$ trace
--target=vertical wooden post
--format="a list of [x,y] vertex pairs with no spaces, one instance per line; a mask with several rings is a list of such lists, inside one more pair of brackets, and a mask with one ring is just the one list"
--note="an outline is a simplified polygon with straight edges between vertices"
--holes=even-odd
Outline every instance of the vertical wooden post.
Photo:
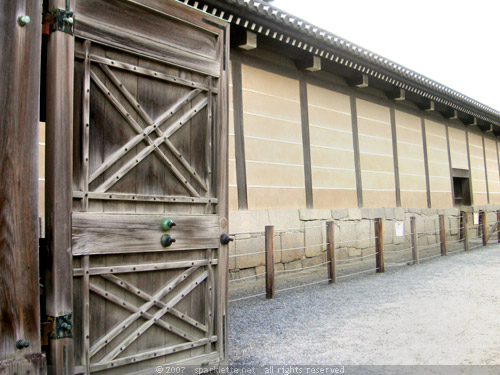
[[326,230],[327,251],[328,271],[328,275],[329,283],[337,283],[336,274],[336,258],[335,254],[334,235],[334,222],[328,220]]
[[3,1],[1,6],[0,27],[2,31],[0,38],[1,53],[0,62],[0,114],[0,289],[0,374],[26,374],[39,375],[45,373],[45,357],[41,354],[40,325],[40,299],[38,231],[38,193],[39,121],[41,46],[41,18],[42,10],[41,1],[29,0]]
[[414,264],[419,264],[418,242],[418,235],[416,225],[416,217],[411,217],[410,219],[411,233],[411,240],[412,246],[413,260]]
[[[72,183],[73,177],[72,165],[73,117],[74,43],[74,36],[62,31],[53,31],[48,37],[47,45],[46,132],[46,207],[46,235],[49,254],[46,275],[46,315],[54,318],[66,315],[73,312],[73,283],[71,243]],[[60,374],[70,374],[74,373],[73,358],[73,338],[50,339],[47,357],[49,373]],[[66,10],[68,5],[72,12],[74,1],[58,0],[48,0],[48,10],[52,12],[58,9]]]
[[487,217],[487,212],[485,211],[481,211],[480,218],[480,220],[482,228],[482,240],[483,246],[486,246],[488,243],[488,236]]
[[468,216],[467,212],[463,211],[461,212],[461,216],[462,222],[461,220],[462,225],[460,226],[462,226],[461,230],[463,231],[464,249],[465,251],[469,251],[469,241],[468,222]]
[[441,256],[447,256],[446,235],[445,220],[445,216],[443,215],[439,215],[439,220],[440,236]]
[[496,222],[497,237],[498,243],[500,243],[500,210],[497,210],[497,224]]
[[274,298],[274,226],[265,226],[265,237],[266,271],[266,298],[270,299]]
[[383,222],[382,218],[376,218],[374,222],[375,229],[376,243],[376,263],[377,273],[381,273],[385,272],[384,258],[384,254],[383,231]]

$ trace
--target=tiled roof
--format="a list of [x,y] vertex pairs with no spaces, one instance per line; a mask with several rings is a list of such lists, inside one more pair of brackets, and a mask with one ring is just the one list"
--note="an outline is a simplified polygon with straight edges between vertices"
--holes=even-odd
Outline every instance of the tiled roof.
[[[500,112],[473,99],[390,60],[284,11],[258,0],[211,0],[212,4],[230,5],[232,12],[225,11],[205,5],[203,1],[183,0],[177,0],[224,19],[230,23],[239,25],[259,34],[271,37],[326,59],[339,63],[363,73],[385,81],[398,87],[422,96],[493,124],[500,126]],[[290,33],[285,33],[260,24],[258,18],[266,19],[274,24],[282,26],[278,30],[289,29]],[[248,13],[257,16],[249,20]],[[300,36],[307,37],[307,40],[300,40]],[[314,42],[310,42],[312,36]],[[264,24],[269,25],[269,21]]]

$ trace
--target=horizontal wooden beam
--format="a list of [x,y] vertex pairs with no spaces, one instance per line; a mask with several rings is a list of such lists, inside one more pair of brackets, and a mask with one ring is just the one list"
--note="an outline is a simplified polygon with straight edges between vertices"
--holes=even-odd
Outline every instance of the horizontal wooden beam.
[[475,117],[469,116],[467,117],[462,119],[463,124],[469,127],[477,127],[478,125],[477,118]]
[[418,104],[418,108],[421,110],[429,112],[434,111],[435,111],[435,102],[430,100],[425,100],[425,102],[420,104]]
[[312,72],[321,70],[321,58],[318,56],[309,56],[305,59],[297,60],[296,63],[297,67],[301,70],[304,70]]
[[443,117],[444,117],[451,120],[458,119],[458,112],[457,110],[449,109],[449,110],[442,112]]
[[369,80],[368,75],[364,74],[360,74],[362,75],[357,75],[353,77],[347,79],[347,83],[351,86],[354,86],[360,88],[364,88],[369,86]]
[[239,33],[236,33],[233,37],[233,45],[235,45],[239,48],[245,50],[252,50],[257,48],[257,34],[247,30],[243,30]]

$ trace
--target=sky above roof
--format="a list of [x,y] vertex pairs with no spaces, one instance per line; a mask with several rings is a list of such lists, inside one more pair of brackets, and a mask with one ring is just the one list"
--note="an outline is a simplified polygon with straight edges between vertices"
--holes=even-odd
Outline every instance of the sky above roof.
[[500,64],[500,30],[499,26],[500,2],[489,0],[466,1],[462,0],[421,0],[417,1],[391,0],[275,0],[272,4],[277,7],[406,67],[495,109],[500,111],[500,75],[496,72]]

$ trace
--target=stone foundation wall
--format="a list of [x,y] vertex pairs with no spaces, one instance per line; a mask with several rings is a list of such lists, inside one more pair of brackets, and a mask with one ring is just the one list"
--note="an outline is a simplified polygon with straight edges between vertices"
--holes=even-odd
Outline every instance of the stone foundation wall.
[[[341,262],[374,254],[375,247],[374,218],[383,218],[385,261],[386,265],[397,264],[411,260],[411,238],[410,217],[416,217],[420,257],[431,255],[436,252],[436,246],[440,241],[438,215],[445,215],[448,248],[452,250],[463,246],[459,241],[460,213],[459,208],[449,209],[366,208],[334,210],[282,210],[238,211],[230,213],[230,233],[234,235],[235,241],[231,242],[229,252],[230,259],[229,266],[231,280],[262,274],[265,270],[265,242],[264,229],[266,225],[274,225],[275,233],[275,271],[296,269],[316,265],[326,261],[325,245],[326,241],[326,222],[333,220],[335,224],[335,243],[336,259]],[[469,218],[469,235],[471,239],[479,234],[478,228],[473,228],[473,213],[482,210],[487,211],[487,219],[490,230],[496,223],[496,210],[500,209],[500,205],[467,207]],[[404,222],[404,236],[396,236],[396,222]]]

